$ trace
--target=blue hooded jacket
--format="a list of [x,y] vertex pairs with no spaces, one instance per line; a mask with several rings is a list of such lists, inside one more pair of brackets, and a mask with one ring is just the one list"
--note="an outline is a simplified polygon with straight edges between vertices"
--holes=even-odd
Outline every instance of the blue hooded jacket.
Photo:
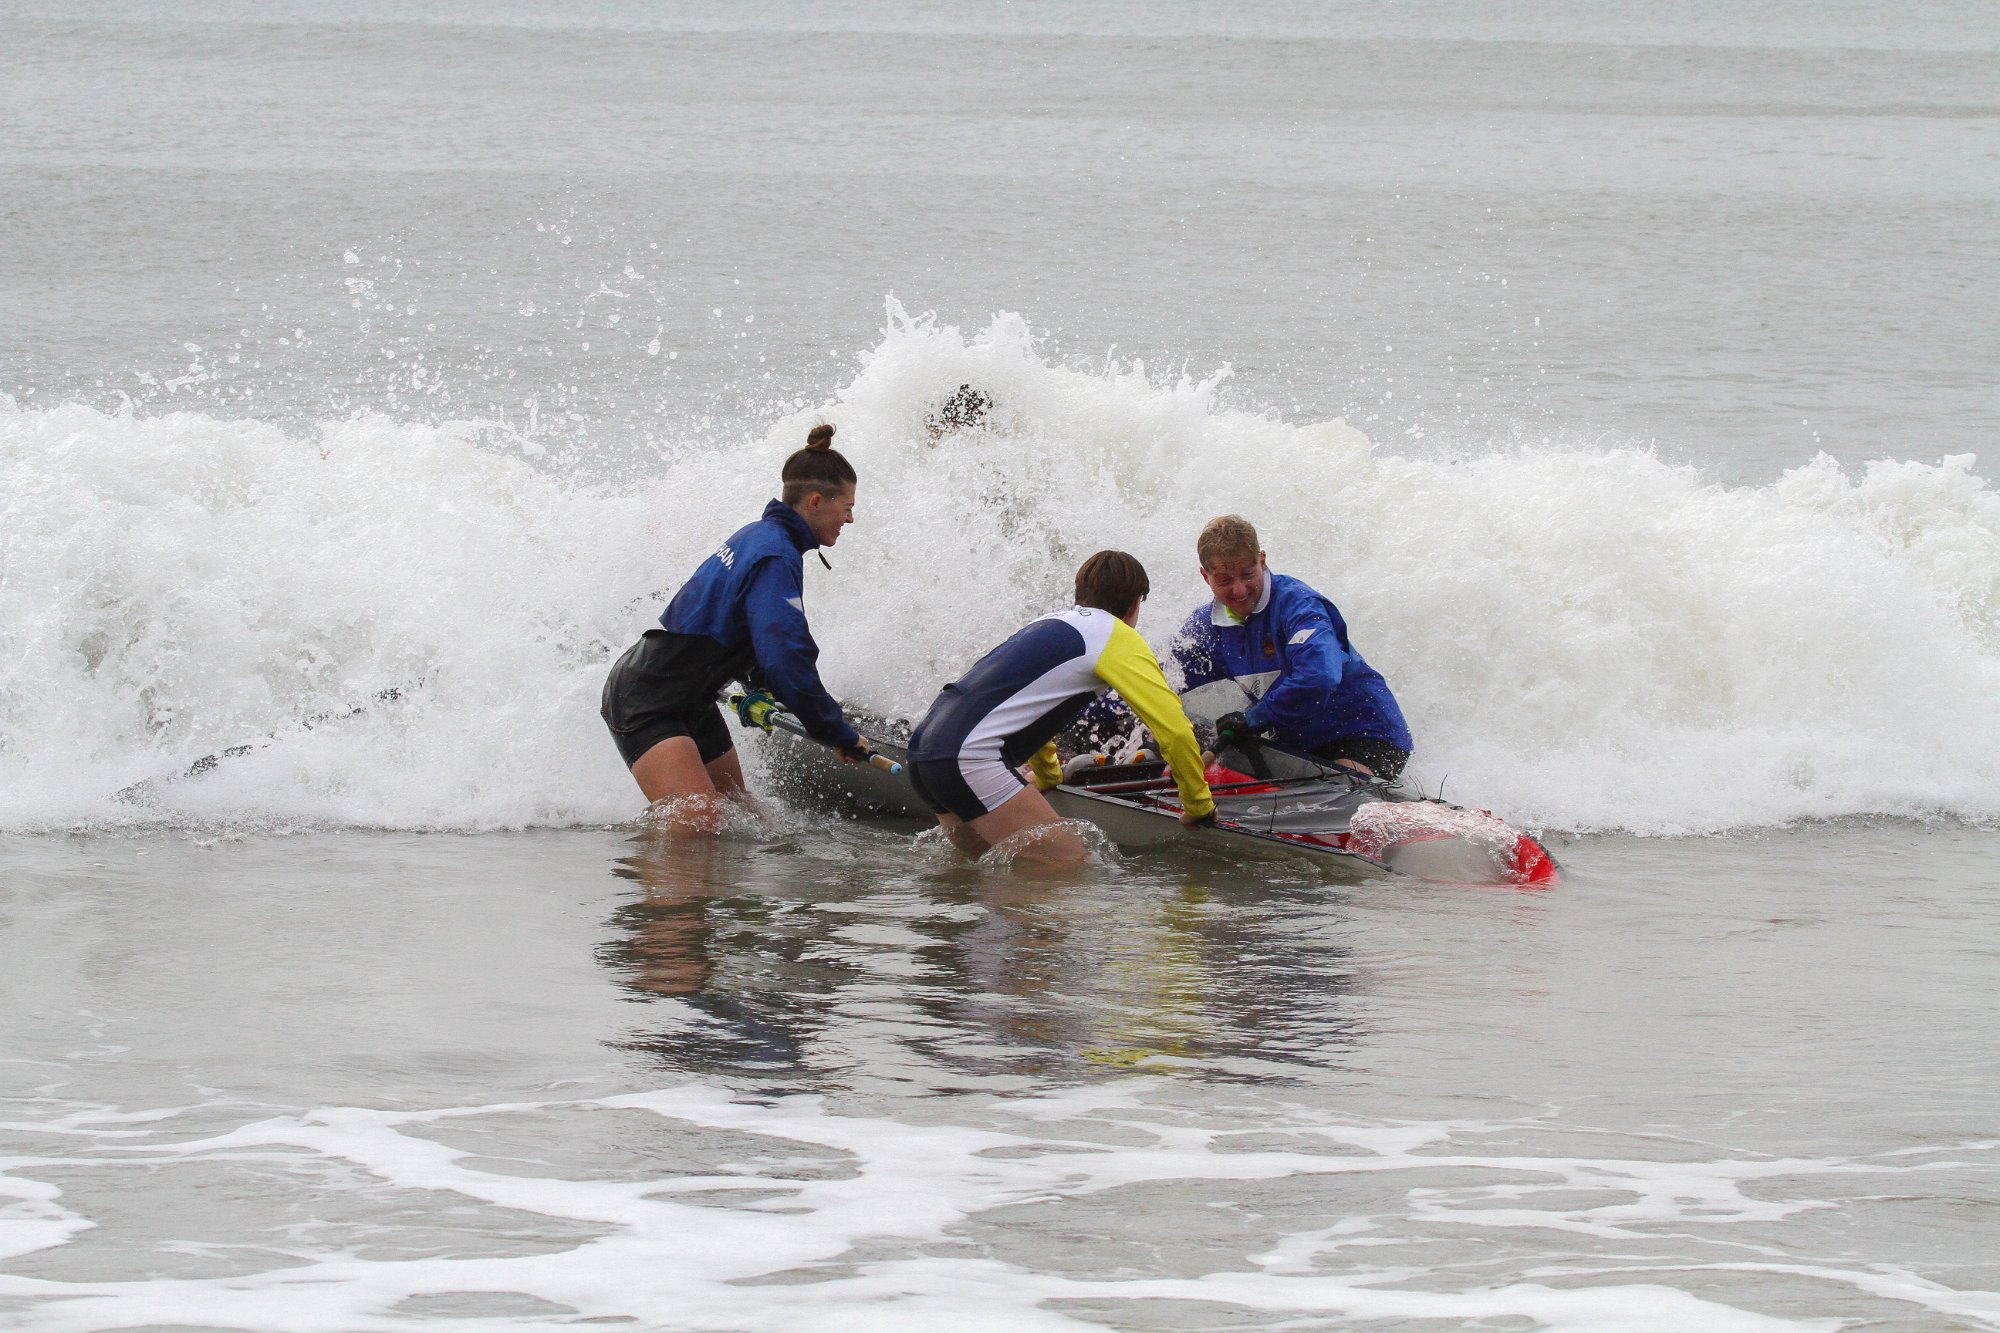
[[1239,624],[1216,602],[1195,609],[1172,643],[1172,654],[1184,675],[1183,692],[1223,679],[1234,679],[1255,702],[1245,713],[1252,728],[1273,730],[1279,743],[1310,750],[1344,737],[1369,736],[1408,753],[1415,745],[1398,705],[1384,678],[1352,647],[1342,615],[1330,601],[1297,578],[1269,572],[1264,602]]
[[739,529],[702,563],[661,614],[660,625],[671,634],[706,636],[718,645],[710,694],[730,678],[743,676],[754,660],[756,685],[767,690],[800,721],[815,739],[833,746],[851,746],[860,738],[822,684],[816,669],[818,651],[803,610],[803,553],[821,545],[795,509],[773,498],[759,520]]

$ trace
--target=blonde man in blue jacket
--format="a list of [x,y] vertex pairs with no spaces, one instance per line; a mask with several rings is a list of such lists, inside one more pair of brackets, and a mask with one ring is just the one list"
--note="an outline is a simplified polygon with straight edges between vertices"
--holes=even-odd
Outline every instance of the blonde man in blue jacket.
[[1238,515],[1213,518],[1198,536],[1197,557],[1214,601],[1189,615],[1171,649],[1183,675],[1183,697],[1194,701],[1202,688],[1229,680],[1253,701],[1246,710],[1225,712],[1216,722],[1219,744],[1269,738],[1283,747],[1393,782],[1400,774],[1415,746],[1401,710],[1385,679],[1353,648],[1344,619],[1332,602],[1300,580],[1270,571],[1254,526]]

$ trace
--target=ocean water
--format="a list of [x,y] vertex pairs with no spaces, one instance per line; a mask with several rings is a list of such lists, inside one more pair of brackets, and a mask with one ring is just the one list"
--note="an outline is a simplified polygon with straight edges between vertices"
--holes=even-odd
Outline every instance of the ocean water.
[[[2000,397],[2000,26],[1989,6],[1470,4],[667,5],[10,4],[0,24],[0,1319],[22,1329],[788,1328],[2000,1329],[2000,509],[1991,444]],[[1159,642],[1201,594],[1191,537],[1211,513],[1249,514],[1278,567],[1330,593],[1411,716],[1420,783],[1544,833],[1566,880],[1543,893],[1339,879],[1290,859],[1110,855],[1064,882],[962,864],[914,828],[776,804],[708,846],[662,842],[594,715],[603,672],[716,540],[758,512],[784,455],[823,419],[862,473],[858,519],[806,584],[827,683],[857,707],[906,714],[1023,619],[1059,604],[1083,555],[1119,545],[1153,572],[1142,630]],[[994,395],[988,427],[933,442],[924,419],[961,382]]]

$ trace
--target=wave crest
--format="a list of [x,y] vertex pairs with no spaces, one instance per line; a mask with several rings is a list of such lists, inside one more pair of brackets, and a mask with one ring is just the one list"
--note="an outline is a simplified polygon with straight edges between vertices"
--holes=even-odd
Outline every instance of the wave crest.
[[[1202,596],[1191,540],[1206,517],[1234,510],[1256,521],[1274,567],[1307,579],[1340,603],[1359,647],[1391,680],[1419,738],[1414,776],[1523,822],[1668,833],[1868,813],[1994,818],[2000,805],[2000,500],[1965,458],[1872,464],[1855,477],[1822,455],[1764,487],[1723,487],[1643,451],[1564,442],[1396,453],[1339,421],[1296,424],[1226,404],[1227,368],[1200,378],[1055,356],[1013,315],[970,334],[892,308],[883,336],[833,402],[779,419],[762,440],[666,443],[616,485],[570,476],[497,424],[354,418],[296,433],[262,422],[0,404],[4,574],[0,586],[0,826],[19,829],[126,819],[111,794],[243,746],[197,778],[158,787],[159,813],[208,820],[284,818],[390,827],[482,828],[629,819],[640,804],[594,714],[603,671],[720,536],[755,515],[808,424],[828,418],[862,476],[858,522],[806,581],[828,685],[860,706],[908,714],[1023,620],[1065,602],[1075,564],[1106,545],[1133,551],[1153,573],[1143,630],[1159,645]],[[993,398],[983,422],[934,439],[927,420],[960,383]]]

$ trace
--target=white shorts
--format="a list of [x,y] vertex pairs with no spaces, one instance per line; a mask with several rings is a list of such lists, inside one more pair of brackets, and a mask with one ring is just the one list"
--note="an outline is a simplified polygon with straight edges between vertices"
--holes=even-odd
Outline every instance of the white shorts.
[[977,758],[961,756],[957,768],[967,787],[988,813],[993,812],[1020,792],[1027,784],[1017,768],[1007,765],[997,757]]

